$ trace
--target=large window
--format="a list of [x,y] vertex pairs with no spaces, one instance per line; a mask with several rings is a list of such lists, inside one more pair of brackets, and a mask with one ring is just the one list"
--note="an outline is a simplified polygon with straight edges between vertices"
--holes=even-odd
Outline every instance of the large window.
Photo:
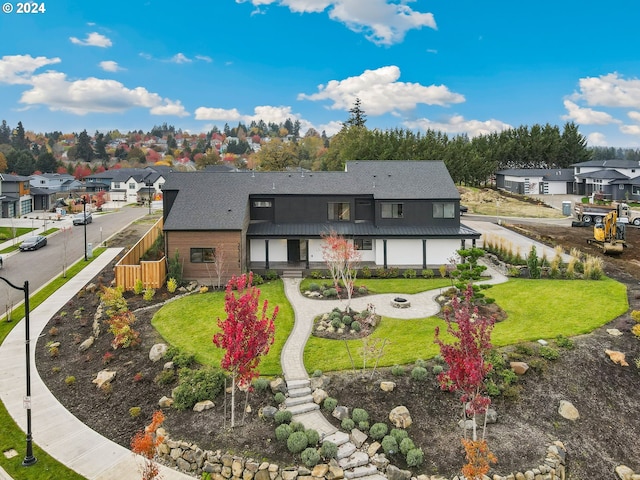
[[215,260],[215,248],[190,248],[190,259],[191,263],[213,263]]
[[632,189],[632,194],[635,195],[640,195],[640,186],[633,186]]
[[455,218],[455,204],[452,202],[445,203],[433,203],[433,218]]
[[334,202],[328,202],[328,221],[350,221],[350,203]]
[[253,201],[253,207],[258,208],[268,208],[272,207],[272,202],[268,200],[257,200]]
[[373,248],[373,243],[372,239],[354,239],[354,245],[357,251],[358,250],[372,250]]
[[403,218],[403,203],[382,203],[381,208],[381,214],[382,218]]

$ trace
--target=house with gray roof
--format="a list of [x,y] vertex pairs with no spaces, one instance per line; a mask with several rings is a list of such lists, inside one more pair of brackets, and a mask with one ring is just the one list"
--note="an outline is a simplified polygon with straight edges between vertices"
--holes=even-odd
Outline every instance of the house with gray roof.
[[174,172],[168,174],[163,189],[165,251],[170,258],[177,254],[182,265],[184,278],[210,283],[215,259],[225,266],[224,279],[252,270],[259,273],[267,270],[307,272],[314,269],[325,269],[322,253],[322,236],[333,231],[352,241],[360,252],[362,263],[371,267],[412,269],[436,268],[447,263],[459,248],[473,246],[481,234],[460,223],[460,195],[442,161],[355,161],[346,163],[345,172],[282,172],[220,171]]
[[167,171],[159,167],[147,167],[143,169],[139,168],[133,168],[111,169],[85,177],[85,185],[88,192],[108,191],[111,201],[127,203],[146,203],[150,195],[154,197],[161,193]]
[[586,196],[596,195],[607,200],[640,201],[640,162],[632,160],[614,159],[607,160],[594,160],[573,164],[575,183],[575,193]]
[[570,169],[507,169],[496,172],[496,186],[503,190],[522,195],[541,194],[573,194],[574,171],[571,167]]
[[81,189],[83,186],[81,182],[75,179],[74,175],[67,174],[51,173],[35,174],[35,173],[30,176],[30,183],[32,187],[36,187],[42,189],[46,189],[58,192],[67,192]]
[[33,199],[30,192],[30,186],[29,177],[4,173],[0,173],[0,206],[3,219],[4,218],[18,217],[33,212]]

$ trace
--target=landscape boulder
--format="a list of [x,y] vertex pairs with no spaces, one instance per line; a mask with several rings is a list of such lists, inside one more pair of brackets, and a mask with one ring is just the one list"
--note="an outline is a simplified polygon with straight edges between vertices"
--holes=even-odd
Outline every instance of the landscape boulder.
[[391,392],[395,389],[396,385],[396,383],[391,381],[381,381],[380,386],[381,390],[385,392]]
[[96,384],[98,388],[101,388],[103,384],[107,382],[111,382],[116,376],[116,371],[104,370],[103,370],[98,373],[96,377],[96,378],[91,382]]
[[625,354],[619,351],[614,351],[606,349],[605,352],[614,363],[623,366],[629,366],[629,365],[625,358]]
[[558,412],[563,418],[573,421],[579,419],[579,413],[575,406],[570,402],[565,400],[561,400],[559,405]]
[[396,428],[407,428],[412,425],[412,420],[409,412],[406,406],[398,406],[391,411],[389,415],[389,420],[393,423]]
[[520,375],[524,375],[527,371],[529,369],[529,365],[527,363],[523,362],[510,362],[510,367],[515,374]]
[[169,347],[166,344],[162,343],[159,344],[156,344],[151,347],[149,354],[149,358],[152,362],[156,362],[160,360],[164,355]]

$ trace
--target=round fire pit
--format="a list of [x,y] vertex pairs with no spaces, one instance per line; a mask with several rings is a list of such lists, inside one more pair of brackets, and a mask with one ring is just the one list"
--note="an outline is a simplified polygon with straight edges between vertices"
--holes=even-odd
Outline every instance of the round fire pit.
[[391,300],[391,306],[395,308],[408,308],[411,306],[410,302],[406,299],[402,297],[396,297]]

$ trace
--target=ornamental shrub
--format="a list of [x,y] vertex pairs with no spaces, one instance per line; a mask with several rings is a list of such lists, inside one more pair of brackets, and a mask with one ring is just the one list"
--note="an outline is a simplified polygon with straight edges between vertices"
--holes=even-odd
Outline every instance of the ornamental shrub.
[[569,350],[574,348],[574,344],[572,340],[569,338],[565,337],[562,335],[558,335],[556,338],[556,343],[559,347],[564,348]]
[[635,322],[640,323],[640,310],[633,310],[630,314],[631,317]]
[[173,294],[177,290],[178,284],[175,278],[169,278],[169,280],[167,282],[167,288],[168,292]]
[[301,459],[306,467],[311,468],[315,466],[319,463],[320,459],[320,455],[316,448],[306,448],[301,455]]
[[331,326],[335,329],[341,328],[342,323],[341,319],[337,318],[335,318],[331,320]]
[[323,408],[327,411],[332,412],[336,407],[338,403],[338,402],[335,398],[331,397],[328,397],[324,400],[323,404]]
[[274,421],[278,424],[287,424],[291,421],[292,415],[291,411],[287,410],[278,410],[274,415]]
[[356,332],[360,332],[362,327],[361,328],[361,323],[358,321],[353,321],[351,324],[351,329]]
[[430,279],[434,277],[434,271],[431,269],[423,269],[421,273],[423,278]]
[[367,432],[369,429],[369,422],[367,421],[362,421],[358,423],[358,429],[364,432]]
[[298,431],[302,432],[305,432],[305,427],[301,422],[297,421],[291,421],[289,425],[290,425],[292,432],[296,432]]
[[398,365],[394,365],[391,370],[391,373],[395,376],[403,376],[404,374],[404,369],[402,366]]
[[278,277],[277,271],[272,269],[266,271],[264,277],[267,281],[276,280]]
[[308,290],[315,292],[320,291],[320,285],[317,283],[310,283],[308,287]]
[[254,273],[252,283],[253,287],[254,286],[262,285],[264,282],[264,280],[262,276]]
[[324,296],[329,298],[333,298],[337,297],[337,290],[334,288],[329,288],[325,290],[324,295]]
[[548,360],[557,360],[560,356],[558,351],[555,349],[551,347],[547,346],[541,346],[539,349],[539,355],[543,358],[547,359]]
[[424,381],[427,377],[427,372],[426,368],[418,366],[416,366],[412,369],[411,374],[411,378],[416,381]]
[[353,321],[352,317],[348,315],[344,315],[342,318],[342,322],[345,326],[349,326],[352,322]]
[[415,366],[426,368],[427,366],[427,362],[424,360],[420,358],[418,358],[415,362]]
[[102,292],[100,295],[101,300],[105,306],[105,314],[110,318],[116,315],[124,313],[129,310],[126,299],[123,296],[123,289],[118,287],[113,288],[109,287],[104,287]]
[[193,363],[195,359],[194,354],[186,352],[174,346],[168,348],[163,357],[165,359],[173,362],[175,368],[186,368],[190,367]]
[[288,439],[292,432],[290,426],[287,424],[281,424],[276,427],[275,431],[276,439],[279,441],[284,442]]
[[319,369],[315,369],[311,377],[318,378],[322,377],[323,373],[323,371]]
[[387,434],[382,440],[381,445],[385,454],[390,455],[397,453],[399,449],[398,444],[395,438]]
[[129,410],[129,414],[131,418],[136,418],[140,416],[141,412],[141,407],[136,407],[131,407]]
[[361,268],[360,275],[361,277],[366,279],[371,278],[372,273],[370,268],[371,267],[365,266]]
[[631,330],[632,334],[637,338],[640,339],[640,323],[639,323],[635,325],[634,325]]
[[406,269],[403,274],[404,278],[411,279],[416,278],[417,275],[415,270],[413,269]]
[[336,444],[330,441],[324,441],[320,449],[320,453],[322,457],[327,460],[333,459],[337,456],[338,448]]
[[191,409],[196,403],[206,400],[213,400],[223,391],[225,380],[225,376],[223,372],[209,368],[194,370],[184,368],[179,371],[179,385],[173,390],[174,407],[179,410],[184,410]]
[[370,427],[369,432],[370,437],[375,440],[379,440],[383,438],[387,435],[388,431],[388,426],[384,423],[378,422],[380,423],[375,423]]
[[349,432],[355,428],[355,422],[350,418],[344,418],[341,423],[341,428],[346,431]]
[[135,295],[141,295],[144,290],[144,285],[141,279],[139,277],[135,282],[133,291]]
[[363,421],[367,421],[369,419],[369,415],[367,411],[361,408],[354,408],[351,417],[355,423],[359,423]]
[[307,437],[308,445],[315,447],[319,442],[320,438],[320,436],[318,432],[314,429],[306,429],[304,431]]
[[285,399],[285,395],[281,392],[277,392],[274,396],[274,400],[277,404],[281,404],[284,403]]
[[254,380],[253,383],[254,388],[258,391],[266,391],[270,386],[270,381],[263,377],[261,377]]
[[298,431],[291,433],[287,440],[287,447],[290,452],[294,454],[299,453],[306,449],[308,445],[308,441],[305,432]]
[[408,438],[408,433],[406,430],[402,429],[395,428],[391,430],[390,434],[396,441],[399,445],[401,443],[403,439]]
[[364,295],[368,294],[368,290],[367,287],[363,286],[361,286],[358,288],[358,292],[360,295]]
[[423,464],[424,458],[424,454],[421,448],[415,448],[408,451],[406,455],[406,462],[409,467],[418,467]]
[[400,443],[399,447],[402,454],[406,456],[409,451],[413,449],[415,449],[415,445],[413,441],[408,437],[403,439]]

